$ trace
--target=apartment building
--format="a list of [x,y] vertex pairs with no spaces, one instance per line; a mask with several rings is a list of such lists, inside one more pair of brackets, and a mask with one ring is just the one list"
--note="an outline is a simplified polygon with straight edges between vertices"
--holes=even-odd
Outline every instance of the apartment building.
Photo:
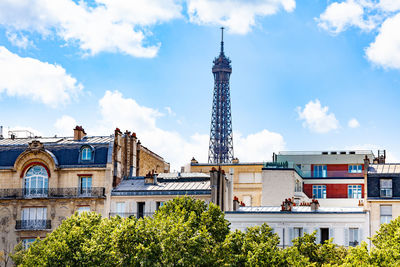
[[371,215],[371,233],[374,234],[380,228],[381,224],[388,223],[392,220],[400,216],[400,164],[396,163],[390,163],[392,164],[375,162],[371,164],[366,160],[367,171],[365,172],[366,186],[365,208],[369,210]]
[[[358,206],[364,197],[364,159],[368,158],[371,160],[375,159],[373,152],[368,150],[363,151],[359,150],[350,151],[340,150],[342,151],[286,152],[281,152],[273,155],[274,161],[265,164],[263,170],[268,177],[266,183],[274,181],[279,183],[279,178],[275,177],[278,171],[286,170],[291,171],[296,175],[299,184],[298,189],[302,186],[301,191],[306,195],[302,197],[319,199],[321,206],[338,206],[342,207],[349,206]],[[262,205],[269,204],[264,201]],[[287,197],[293,196],[294,192]]]
[[240,207],[237,211],[227,212],[225,217],[231,224],[231,230],[239,230],[244,231],[249,227],[260,225],[267,223],[280,238],[279,246],[284,248],[291,245],[294,238],[302,236],[306,233],[310,234],[316,231],[316,243],[322,243],[333,237],[333,243],[347,247],[359,245],[361,241],[365,241],[370,245],[369,234],[369,214],[361,207],[320,207],[316,201],[303,206],[294,206],[290,199],[279,206],[255,207]]
[[217,164],[200,163],[193,158],[190,164],[188,172],[200,172],[207,173],[214,168],[221,168],[228,176],[232,177],[233,183],[233,193],[235,197],[236,197],[247,206],[261,206],[262,186],[262,182],[261,175],[263,166],[263,162],[247,162],[241,163],[238,159],[234,159],[232,163],[227,163],[216,165]]
[[211,202],[220,206],[223,211],[232,210],[233,206],[232,187],[232,183],[222,170],[213,169],[208,173],[163,173],[159,174],[149,173],[145,176],[137,177],[129,177],[125,179],[115,188],[111,191],[111,208],[109,216],[133,217],[140,218],[146,216],[151,216],[166,202],[180,196],[188,196],[205,201],[207,203]]
[[[137,141],[136,134],[127,131],[123,134],[118,128],[111,136],[87,136],[83,128],[78,125],[74,130],[74,137],[34,137],[18,138],[14,135],[9,138],[0,138],[0,250],[12,251],[13,247],[21,240],[26,247],[38,237],[42,238],[58,226],[63,220],[76,212],[89,211],[94,211],[104,216],[109,216],[111,190],[125,178],[136,174],[137,154]],[[160,163],[160,157],[158,155],[156,160],[151,160],[151,156],[142,158],[149,161],[140,165],[148,167],[148,171],[154,171]],[[170,164],[164,163],[163,169]]]

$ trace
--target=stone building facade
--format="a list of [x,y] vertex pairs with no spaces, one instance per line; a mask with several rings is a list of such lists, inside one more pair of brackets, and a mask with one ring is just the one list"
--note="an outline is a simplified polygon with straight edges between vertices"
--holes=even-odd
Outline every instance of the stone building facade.
[[148,160],[152,162],[155,160],[150,156],[137,160],[137,141],[136,134],[127,131],[123,133],[117,128],[112,136],[87,136],[83,128],[78,126],[74,130],[74,137],[24,138],[0,138],[0,250],[7,255],[18,242],[22,241],[23,245],[27,246],[37,238],[43,238],[60,224],[63,220],[76,212],[87,211],[94,211],[105,217],[109,216],[111,190],[128,177],[136,174],[137,164],[142,166],[144,172],[153,171],[152,163],[140,162]]
[[137,165],[136,176],[144,176],[148,174],[149,170],[151,170],[157,173],[169,173],[170,171],[170,164],[166,162],[165,161],[162,157],[153,152],[146,147],[142,145],[141,146],[140,140],[137,144]]
[[239,199],[239,201],[244,202],[246,206],[261,206],[262,190],[262,170],[263,166],[264,166],[262,162],[249,163],[241,163],[236,159],[231,163],[222,164],[216,165],[217,164],[199,163],[193,158],[190,165],[190,172],[200,172],[209,173],[213,168],[217,169],[221,168],[225,172],[227,176],[232,176],[233,184],[233,195]]

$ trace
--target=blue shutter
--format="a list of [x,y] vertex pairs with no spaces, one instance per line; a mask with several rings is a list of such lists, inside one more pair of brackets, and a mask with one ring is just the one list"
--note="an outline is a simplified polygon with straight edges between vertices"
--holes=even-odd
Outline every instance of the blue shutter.
[[289,238],[288,242],[289,240],[288,244],[291,245],[292,245],[292,241],[294,238],[294,229],[293,227],[289,227],[288,231],[289,229]]
[[348,246],[347,247],[349,246],[349,230],[348,228],[344,228],[344,246]]

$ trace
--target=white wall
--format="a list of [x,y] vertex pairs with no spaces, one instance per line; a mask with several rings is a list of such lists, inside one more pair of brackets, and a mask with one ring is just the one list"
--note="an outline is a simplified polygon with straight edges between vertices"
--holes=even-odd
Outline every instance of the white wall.
[[339,245],[348,246],[348,238],[349,228],[359,228],[359,238],[370,245],[368,238],[369,236],[369,217],[368,213],[313,213],[261,213],[239,212],[227,212],[225,217],[231,224],[231,231],[238,229],[245,232],[246,228],[267,223],[279,236],[281,241],[280,245],[285,247],[291,245],[291,237],[293,237],[293,227],[299,227],[303,228],[304,232],[311,233],[315,230],[317,230],[317,242],[319,242],[320,235],[319,230],[321,228],[329,228],[330,237],[333,237],[333,242]]

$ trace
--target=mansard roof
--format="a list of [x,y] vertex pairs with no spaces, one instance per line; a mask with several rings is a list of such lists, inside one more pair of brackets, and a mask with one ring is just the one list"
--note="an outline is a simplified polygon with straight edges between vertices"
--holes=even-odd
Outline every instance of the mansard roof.
[[[81,140],[74,140],[73,137],[50,137],[28,138],[19,138],[9,139],[11,138],[0,139],[0,169],[8,169],[13,168],[15,161],[18,157],[21,154],[28,148],[28,144],[35,140],[40,141],[43,145],[44,149],[50,154],[55,157],[55,160],[60,168],[89,167],[105,167],[108,161],[110,161],[109,153],[112,152],[112,146],[114,138],[113,136],[95,136],[91,137],[85,137]],[[80,151],[83,145],[89,145],[94,149],[93,160],[87,162],[80,161]]]
[[133,177],[123,180],[117,187],[112,190],[111,195],[114,196],[141,195],[211,195],[210,176],[211,175],[202,173],[180,174],[174,173],[176,174],[159,174],[156,184],[145,184],[145,177]]

